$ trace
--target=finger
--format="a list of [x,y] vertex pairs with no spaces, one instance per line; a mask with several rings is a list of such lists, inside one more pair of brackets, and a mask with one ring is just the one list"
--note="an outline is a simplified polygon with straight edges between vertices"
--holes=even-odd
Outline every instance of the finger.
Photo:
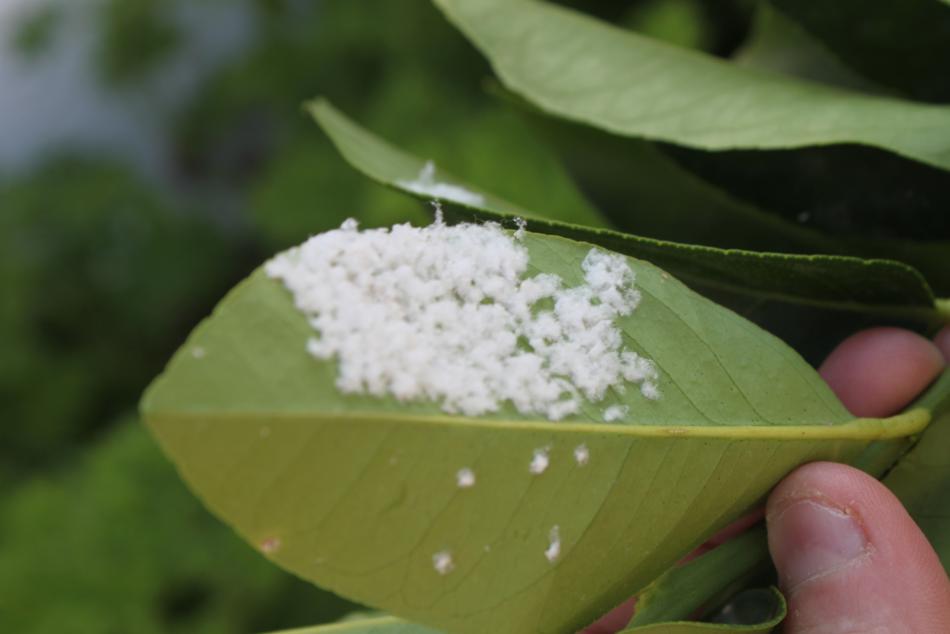
[[770,550],[779,573],[780,584],[790,604],[784,632],[788,634],[820,633],[824,634],[942,632],[950,621],[950,582],[930,544],[893,494],[875,479],[851,467],[832,463],[813,463],[797,469],[775,489],[768,500],[767,517]]
[[856,416],[877,417],[889,416],[899,411],[913,400],[944,368],[944,359],[936,344],[910,331],[894,328],[874,328],[857,333],[839,344],[820,367],[819,372],[848,409]]
[[937,335],[934,340],[935,344],[942,353],[944,358],[947,363],[950,363],[950,326],[945,326]]

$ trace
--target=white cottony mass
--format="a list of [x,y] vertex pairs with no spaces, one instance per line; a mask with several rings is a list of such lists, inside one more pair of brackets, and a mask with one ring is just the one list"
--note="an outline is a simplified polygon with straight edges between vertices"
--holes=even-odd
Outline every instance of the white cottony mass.
[[280,254],[266,264],[267,275],[282,280],[317,333],[305,346],[316,359],[338,360],[337,388],[343,392],[393,396],[401,401],[426,400],[438,402],[445,412],[475,416],[498,411],[507,402],[519,412],[557,420],[578,413],[583,400],[599,402],[610,387],[622,391],[626,383],[637,383],[646,398],[659,399],[658,374],[653,362],[625,348],[615,318],[633,313],[641,298],[626,258],[592,248],[581,264],[585,283],[567,288],[559,276],[545,273],[528,276],[529,250],[496,223],[447,225],[440,220],[421,228],[404,224],[385,229],[359,231],[355,221],[349,220],[339,229],[315,236],[300,246]]

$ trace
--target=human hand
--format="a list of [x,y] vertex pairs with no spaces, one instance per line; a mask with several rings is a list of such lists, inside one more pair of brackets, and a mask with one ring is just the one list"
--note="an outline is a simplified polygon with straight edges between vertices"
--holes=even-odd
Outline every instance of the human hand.
[[[850,466],[820,461],[800,467],[785,478],[770,494],[765,511],[769,547],[789,609],[783,630],[787,634],[893,634],[904,633],[926,634],[950,631],[950,581],[931,545],[894,495],[877,480]],[[856,416],[883,417],[899,412],[932,382],[950,360],[950,325],[931,342],[911,332],[892,328],[877,328],[860,332],[841,343],[820,367],[820,373],[848,409]],[[611,634],[624,628],[632,615],[635,602],[630,600],[585,630],[583,634]],[[755,513],[711,539],[713,546],[739,533],[762,517]]]

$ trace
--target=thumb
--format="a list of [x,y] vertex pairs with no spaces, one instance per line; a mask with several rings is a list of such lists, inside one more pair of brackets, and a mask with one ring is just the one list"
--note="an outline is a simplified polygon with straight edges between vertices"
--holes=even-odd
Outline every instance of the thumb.
[[786,634],[918,633],[946,631],[950,620],[950,581],[929,543],[894,495],[878,481],[851,467],[830,463],[811,463],[793,472],[770,495],[767,506],[768,544],[790,607],[785,629]]

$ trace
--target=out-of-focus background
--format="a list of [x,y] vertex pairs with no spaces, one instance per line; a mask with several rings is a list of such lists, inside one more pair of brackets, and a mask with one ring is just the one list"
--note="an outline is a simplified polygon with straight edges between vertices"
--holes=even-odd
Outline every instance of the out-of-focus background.
[[[428,221],[425,207],[370,183],[346,166],[301,109],[303,100],[324,94],[367,127],[512,200],[570,206],[573,191],[557,191],[562,169],[520,118],[484,90],[490,71],[481,57],[423,0],[0,0],[0,632],[105,634],[169,632],[229,633],[274,630],[335,620],[358,607],[296,579],[267,562],[209,514],[187,490],[136,418],[136,400],[184,337],[232,285],[275,252],[354,215],[366,226]],[[599,4],[593,9],[626,26],[683,45],[728,55],[741,41],[751,20],[752,3],[741,0],[639,0]]]

